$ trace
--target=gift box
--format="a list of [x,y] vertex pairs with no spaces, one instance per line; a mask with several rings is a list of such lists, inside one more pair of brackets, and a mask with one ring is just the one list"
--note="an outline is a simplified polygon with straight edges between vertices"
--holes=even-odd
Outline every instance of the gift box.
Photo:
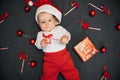
[[75,44],[74,49],[80,57],[84,62],[88,61],[89,59],[93,57],[93,55],[94,55],[98,52],[100,52],[98,50],[92,42],[88,37],[85,37],[83,40],[76,45]]

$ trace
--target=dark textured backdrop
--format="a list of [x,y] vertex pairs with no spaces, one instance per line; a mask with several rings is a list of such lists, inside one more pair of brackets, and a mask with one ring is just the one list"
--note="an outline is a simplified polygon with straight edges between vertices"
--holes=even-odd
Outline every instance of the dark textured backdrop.
[[[71,55],[76,67],[78,68],[80,74],[81,80],[100,80],[101,75],[103,67],[103,64],[107,66],[111,76],[110,75],[110,80],[120,80],[120,31],[115,30],[115,25],[120,23],[120,0],[76,0],[79,4],[80,5],[79,9],[76,9],[72,11],[69,15],[65,16],[63,16],[61,25],[63,25],[67,30],[71,32],[72,38],[70,42],[67,46],[71,53]],[[39,80],[40,75],[42,70],[41,65],[42,67],[42,62],[43,52],[37,49],[34,45],[30,45],[29,40],[32,38],[36,38],[37,32],[40,30],[34,20],[34,16],[36,8],[31,6],[31,10],[29,12],[25,12],[24,9],[25,5],[24,0],[0,0],[0,15],[3,13],[7,12],[10,14],[4,22],[0,24],[0,47],[4,47],[9,46],[9,49],[7,50],[0,51],[0,80]],[[104,46],[108,49],[106,53],[101,53],[99,52],[95,55],[89,60],[85,63],[81,60],[73,49],[74,46],[79,42],[87,36],[88,36],[96,46],[98,49],[102,46]],[[88,21],[89,21],[91,25],[98,27],[102,29],[101,31],[89,30],[83,30],[79,24],[78,25],[78,20],[81,18]],[[68,11],[71,7],[70,7],[69,3],[75,0],[52,0],[56,5],[60,7],[63,12],[63,14]],[[101,5],[105,5],[110,10],[112,15],[108,16],[88,5],[88,1],[100,7]],[[21,51],[27,54],[29,58],[27,61],[25,61],[24,71],[21,75],[20,71],[21,63],[22,62],[18,57],[19,52],[21,52]],[[16,30],[21,30],[27,35],[32,36],[30,37],[18,37],[16,33],[18,31]],[[89,11],[93,9],[97,12],[95,17],[90,17],[89,15]],[[29,62],[33,59],[36,63],[36,67],[32,68],[29,66]],[[61,74],[58,76],[58,80],[64,80]]]

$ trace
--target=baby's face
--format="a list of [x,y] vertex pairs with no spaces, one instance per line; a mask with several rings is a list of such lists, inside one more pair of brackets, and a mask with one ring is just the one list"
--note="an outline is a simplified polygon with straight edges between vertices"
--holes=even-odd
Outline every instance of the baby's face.
[[41,12],[43,13],[38,14],[37,19],[38,17],[38,24],[41,29],[41,30],[46,31],[50,31],[55,27],[56,23],[56,21],[53,15],[49,13],[45,12]]

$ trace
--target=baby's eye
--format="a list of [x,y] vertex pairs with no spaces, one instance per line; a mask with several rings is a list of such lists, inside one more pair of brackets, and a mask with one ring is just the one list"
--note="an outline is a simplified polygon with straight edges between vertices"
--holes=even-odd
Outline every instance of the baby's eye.
[[50,18],[49,22],[53,21],[51,20]]
[[46,22],[41,22],[43,24]]

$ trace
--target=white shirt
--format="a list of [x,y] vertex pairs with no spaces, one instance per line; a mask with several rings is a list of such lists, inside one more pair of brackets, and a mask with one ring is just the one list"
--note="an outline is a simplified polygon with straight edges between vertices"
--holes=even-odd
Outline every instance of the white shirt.
[[[60,43],[60,40],[63,35],[68,35],[69,37],[69,41],[71,39],[71,35],[66,29],[61,26],[56,26],[51,32],[43,31],[38,32],[37,37],[35,44],[35,46],[39,49],[43,49],[43,52],[49,52],[47,53],[52,52],[56,52],[64,49],[65,47],[66,49],[66,44],[62,43]],[[43,35],[43,33],[46,35],[52,34],[53,36],[49,39],[51,43],[47,44],[47,45],[44,49],[40,44],[41,40],[44,38]]]

